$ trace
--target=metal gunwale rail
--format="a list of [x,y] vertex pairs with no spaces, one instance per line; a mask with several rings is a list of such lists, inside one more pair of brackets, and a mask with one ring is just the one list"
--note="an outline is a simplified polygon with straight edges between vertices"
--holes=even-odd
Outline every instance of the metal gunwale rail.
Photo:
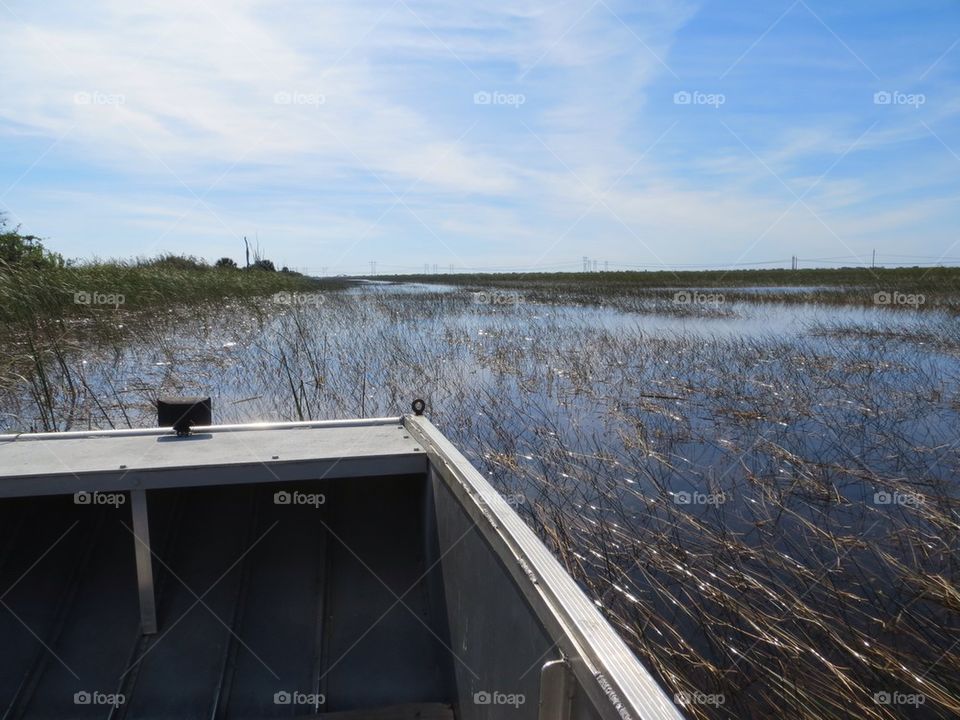
[[462,453],[425,417],[405,416],[404,424],[423,446],[433,466],[461,502],[479,530],[502,561],[543,623],[559,633],[561,649],[572,658],[572,669],[600,712],[612,720],[682,720],[683,716],[659,684],[640,662],[569,574],[534,532]]
[[[276,422],[199,426],[192,428],[195,433],[213,434],[218,433],[293,429],[362,427],[392,425],[402,425],[403,416],[360,419]],[[150,428],[32,433],[20,433],[0,434],[0,442],[19,442],[35,440],[72,439],[103,437],[124,437],[169,435],[174,432],[172,427]]]

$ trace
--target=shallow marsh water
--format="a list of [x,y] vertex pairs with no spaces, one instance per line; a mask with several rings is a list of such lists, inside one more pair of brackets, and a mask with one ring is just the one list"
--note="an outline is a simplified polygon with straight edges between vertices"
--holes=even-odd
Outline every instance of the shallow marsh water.
[[[345,292],[285,298],[285,302],[179,311],[146,320],[120,315],[99,318],[115,327],[110,340],[78,327],[58,353],[18,346],[16,352],[45,366],[42,384],[28,362],[4,378],[2,422],[6,430],[153,425],[152,401],[159,394],[212,394],[217,422],[398,415],[423,396],[431,418],[505,494],[597,601],[639,655],[694,717],[950,717],[960,712],[960,557],[960,457],[956,448],[960,409],[960,328],[954,317],[934,311],[767,302],[736,302],[676,305],[671,291],[654,298],[585,305],[536,300],[501,291],[469,292],[451,287],[368,284]],[[883,704],[876,697],[898,693],[924,697],[922,705]]]

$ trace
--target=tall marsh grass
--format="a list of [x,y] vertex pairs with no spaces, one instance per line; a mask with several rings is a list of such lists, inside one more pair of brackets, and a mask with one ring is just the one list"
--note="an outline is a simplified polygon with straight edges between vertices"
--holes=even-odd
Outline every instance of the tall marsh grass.
[[0,268],[0,330],[7,324],[29,321],[40,322],[75,316],[89,315],[88,310],[120,309],[142,311],[162,311],[176,305],[216,302],[235,297],[258,297],[282,291],[304,291],[316,288],[309,278],[297,274],[202,267],[183,267],[162,263],[153,264],[109,262],[84,264],[80,266],[20,267]]

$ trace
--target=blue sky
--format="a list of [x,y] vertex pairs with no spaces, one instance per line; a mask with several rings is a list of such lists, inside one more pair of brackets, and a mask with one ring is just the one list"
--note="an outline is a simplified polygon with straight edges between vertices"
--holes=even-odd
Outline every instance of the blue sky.
[[267,256],[292,267],[335,273],[397,272],[437,269],[579,269],[585,255],[611,267],[736,266],[801,258],[802,266],[868,261],[875,249],[881,262],[911,264],[960,259],[960,6],[955,2],[833,2],[801,0],[628,3],[609,0],[483,2],[482,8],[411,0],[376,2],[258,2],[251,0],[116,0],[76,2],[0,0],[0,210],[68,257],[126,257],[166,251],[242,259],[242,235],[257,236]]

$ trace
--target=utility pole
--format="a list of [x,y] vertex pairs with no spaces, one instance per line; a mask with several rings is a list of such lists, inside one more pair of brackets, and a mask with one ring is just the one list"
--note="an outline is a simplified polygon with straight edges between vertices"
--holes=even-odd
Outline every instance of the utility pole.
[[373,261],[370,261],[371,275],[374,276],[376,275],[376,264],[377,264],[375,260],[371,260]]
[[876,251],[877,250],[873,249],[872,258],[872,267],[875,268],[876,266]]
[[583,272],[588,272],[589,270],[589,259],[587,256],[583,256]]
[[250,263],[249,258],[249,244],[246,236],[244,236],[245,252],[245,267],[249,268]]
[[604,272],[608,272],[609,270],[609,261],[605,261],[604,264]]

